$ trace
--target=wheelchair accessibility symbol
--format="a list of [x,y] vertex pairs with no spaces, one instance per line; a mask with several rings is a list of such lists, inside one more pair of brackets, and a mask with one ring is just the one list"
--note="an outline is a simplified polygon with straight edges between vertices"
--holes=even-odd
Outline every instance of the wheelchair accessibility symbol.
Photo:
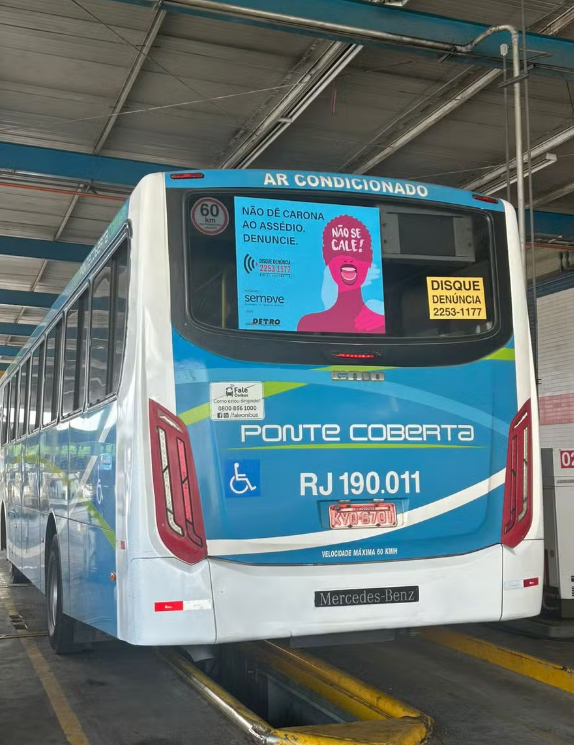
[[260,496],[260,462],[257,460],[232,460],[226,462],[225,471],[225,489],[227,497],[251,497]]

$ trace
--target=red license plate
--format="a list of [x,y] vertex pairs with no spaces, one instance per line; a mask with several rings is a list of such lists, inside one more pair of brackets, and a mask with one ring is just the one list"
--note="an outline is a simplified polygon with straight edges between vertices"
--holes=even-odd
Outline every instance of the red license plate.
[[394,503],[386,502],[382,503],[350,504],[335,504],[329,506],[330,529],[369,528],[392,527],[397,526],[397,520],[396,507]]

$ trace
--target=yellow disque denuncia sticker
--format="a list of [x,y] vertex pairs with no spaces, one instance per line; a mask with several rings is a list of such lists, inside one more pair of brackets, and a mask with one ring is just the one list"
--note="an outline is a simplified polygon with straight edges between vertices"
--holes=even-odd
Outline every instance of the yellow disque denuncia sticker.
[[429,309],[429,318],[436,319],[487,320],[484,288],[484,281],[482,277],[427,277],[427,286]]

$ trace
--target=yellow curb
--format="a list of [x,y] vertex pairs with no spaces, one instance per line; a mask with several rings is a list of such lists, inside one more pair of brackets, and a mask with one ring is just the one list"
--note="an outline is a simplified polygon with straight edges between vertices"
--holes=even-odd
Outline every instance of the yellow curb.
[[425,720],[425,715],[416,709],[396,699],[325,662],[305,652],[285,647],[274,642],[255,642],[249,645],[242,645],[246,652],[282,672],[341,708],[347,711],[354,717],[360,720],[387,718],[409,718]]
[[574,693],[574,670],[521,652],[494,644],[484,640],[447,629],[435,628],[424,629],[421,635],[424,639],[455,650],[541,682],[569,693]]

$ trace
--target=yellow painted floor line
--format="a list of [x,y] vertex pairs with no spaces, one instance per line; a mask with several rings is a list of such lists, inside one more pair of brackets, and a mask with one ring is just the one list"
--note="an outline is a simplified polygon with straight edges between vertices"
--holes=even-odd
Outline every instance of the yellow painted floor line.
[[43,637],[48,635],[47,632],[21,631],[23,632],[16,632],[9,634],[0,634],[0,640],[7,639],[19,638],[28,637]]
[[570,693],[574,694],[574,670],[509,648],[499,646],[485,640],[445,628],[432,627],[424,630],[421,635],[424,639],[455,650],[541,682]]
[[[41,684],[48,698],[62,730],[67,740],[70,745],[91,745],[77,717],[73,711],[60,685],[45,658],[33,639],[26,637],[21,638],[21,642]],[[19,615],[8,588],[0,587],[0,604],[3,604],[9,615]]]

